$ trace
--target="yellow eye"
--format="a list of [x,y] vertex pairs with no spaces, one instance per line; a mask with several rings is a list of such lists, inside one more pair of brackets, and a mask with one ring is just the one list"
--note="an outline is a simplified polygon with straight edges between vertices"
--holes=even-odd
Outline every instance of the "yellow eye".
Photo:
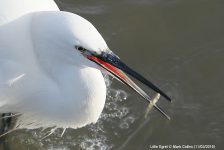
[[76,49],[80,51],[85,51],[86,49],[81,46],[75,46]]

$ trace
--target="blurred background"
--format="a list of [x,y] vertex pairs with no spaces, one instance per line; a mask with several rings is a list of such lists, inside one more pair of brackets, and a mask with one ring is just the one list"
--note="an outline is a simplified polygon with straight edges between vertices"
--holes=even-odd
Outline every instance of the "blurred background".
[[[107,0],[55,0],[61,10],[75,13],[87,19],[95,26],[105,39],[110,49],[120,57],[124,62],[157,86],[170,96],[174,103],[170,103],[162,97],[157,104],[171,117],[171,121],[167,119],[159,113],[156,109],[152,109],[145,120],[144,115],[145,111],[148,104],[138,94],[116,80],[111,78],[106,77],[108,88],[107,99],[106,105],[99,121],[95,124],[91,124],[80,129],[67,129],[62,138],[60,137],[62,130],[58,129],[55,133],[43,139],[49,130],[21,130],[15,131],[7,135],[5,139],[5,143],[0,146],[0,150],[4,148],[21,150],[26,149],[61,149],[66,150],[83,149],[106,150],[110,149],[119,150],[144,150],[153,149],[152,145],[187,145],[191,146],[198,145],[214,145],[216,149],[222,149],[224,146],[223,140],[224,136],[224,80],[223,82],[224,73],[224,1],[210,0],[196,0],[192,1],[184,0],[121,0],[117,1]],[[142,89],[152,97],[156,93],[141,83],[133,79]]]

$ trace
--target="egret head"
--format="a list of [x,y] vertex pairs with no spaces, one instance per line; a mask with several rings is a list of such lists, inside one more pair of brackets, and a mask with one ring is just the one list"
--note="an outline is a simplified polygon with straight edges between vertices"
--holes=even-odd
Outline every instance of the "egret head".
[[[129,78],[123,72],[123,71],[127,73],[143,83],[167,99],[172,100],[158,88],[136,72],[121,61],[120,58],[111,51],[109,49],[106,43],[100,34],[92,24],[83,18],[77,15],[71,13],[58,11],[56,12],[47,12],[37,13],[34,17],[32,23],[35,30],[32,32],[34,40],[34,46],[40,51],[39,55],[51,55],[51,58],[55,58],[63,61],[72,65],[80,65],[88,67],[100,68],[116,78],[123,83],[130,87],[139,94],[150,103],[150,97],[143,91]],[[166,116],[164,112],[161,109],[160,111]],[[51,47],[51,49],[47,48]],[[54,14],[57,13],[57,15]]]
[[98,68],[96,64],[88,60],[83,54],[84,51],[88,50],[88,52],[96,54],[100,54],[101,52],[108,51],[109,49],[106,43],[101,35],[91,23],[85,19],[75,14],[67,12],[57,11],[53,11],[51,12],[41,12],[35,13],[32,21],[31,32],[35,49],[40,59],[49,55],[52,56],[49,58],[61,59],[65,62],[75,65],[79,65]]

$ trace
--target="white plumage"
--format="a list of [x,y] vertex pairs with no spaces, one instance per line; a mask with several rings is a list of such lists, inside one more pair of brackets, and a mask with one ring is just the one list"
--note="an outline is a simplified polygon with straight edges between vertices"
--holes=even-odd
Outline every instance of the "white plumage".
[[[12,112],[19,115],[15,129],[24,128],[31,129],[41,127],[45,128],[49,127],[62,128],[77,128],[96,121],[99,117],[105,104],[106,92],[105,82],[100,70],[103,70],[112,75],[125,84],[129,86],[151,103],[149,96],[143,91],[120,70],[125,71],[168,99],[171,100],[164,93],[148,81],[126,65],[110,50],[102,37],[92,24],[80,16],[67,12],[60,11],[53,0],[0,0],[0,113]],[[155,103],[151,104],[168,117]]]
[[[50,0],[21,0],[17,1],[13,0],[0,0],[0,8],[1,24],[0,29],[0,76],[0,112],[10,112],[22,114],[19,118],[16,126],[20,128],[31,128],[55,126],[65,128],[70,127],[74,128],[81,127],[92,122],[96,122],[104,106],[106,94],[106,90],[104,80],[96,64],[86,59],[75,49],[75,45],[81,45],[93,51],[102,51],[108,48],[100,34],[97,31],[89,22],[77,15],[66,12],[57,11],[58,9],[55,3]],[[47,10],[56,10],[54,11],[45,11]]]

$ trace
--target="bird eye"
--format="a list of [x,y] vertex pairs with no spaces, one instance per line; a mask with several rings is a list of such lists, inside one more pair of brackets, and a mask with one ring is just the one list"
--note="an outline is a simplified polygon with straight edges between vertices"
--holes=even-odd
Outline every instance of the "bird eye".
[[83,51],[87,50],[81,46],[75,46],[76,49],[83,52]]

